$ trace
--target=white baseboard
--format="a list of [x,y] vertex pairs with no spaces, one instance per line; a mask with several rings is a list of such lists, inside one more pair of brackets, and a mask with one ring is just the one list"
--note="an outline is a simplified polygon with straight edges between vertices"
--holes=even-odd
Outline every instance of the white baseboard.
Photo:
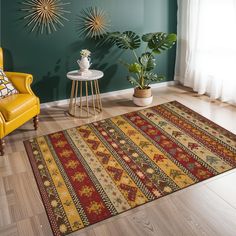
[[[70,99],[65,99],[63,100],[56,101],[45,103],[43,103],[40,105],[42,110],[44,108],[48,108],[52,107],[65,105],[69,104]],[[103,93],[101,94],[101,98],[107,98],[112,96],[123,95],[121,94],[131,93],[133,92],[133,88],[128,88],[130,89],[127,89],[115,91]],[[178,81],[168,81],[166,82],[153,84],[150,86],[154,89],[155,88],[161,88],[170,86],[174,86],[174,85],[178,84]]]

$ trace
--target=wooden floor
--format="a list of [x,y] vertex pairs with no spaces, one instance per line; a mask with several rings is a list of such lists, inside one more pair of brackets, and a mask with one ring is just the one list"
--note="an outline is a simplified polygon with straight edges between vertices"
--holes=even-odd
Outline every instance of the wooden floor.
[[[71,235],[72,236],[147,236],[179,236],[184,235],[189,236],[193,235],[232,236],[236,236],[236,169],[203,182],[132,210],[86,228]],[[72,118],[66,115],[67,106],[61,107],[53,107],[42,109],[40,119],[40,129],[36,132],[32,129],[33,125],[29,122],[11,134],[6,139],[6,155],[0,158],[0,236],[12,235],[29,236],[39,235],[50,236],[52,234],[45,210],[42,203],[36,184],[22,141],[31,137],[45,134],[101,119],[140,109],[134,106],[130,100],[131,94],[124,94],[122,95],[103,99],[104,110],[103,114],[96,118],[82,120]],[[176,100],[193,109],[219,124],[232,132],[236,133],[236,107],[216,101],[211,101],[207,96],[199,96],[188,90],[178,87],[154,89],[155,100],[153,105],[164,103],[169,101]]]

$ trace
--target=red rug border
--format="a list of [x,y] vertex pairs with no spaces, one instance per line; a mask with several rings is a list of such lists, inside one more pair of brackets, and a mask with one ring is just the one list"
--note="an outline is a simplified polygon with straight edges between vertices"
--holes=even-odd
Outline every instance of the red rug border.
[[[35,161],[33,159],[33,155],[31,147],[29,147],[30,142],[28,141],[30,140],[27,140],[23,141],[28,158],[29,162],[31,166],[32,170],[35,180],[36,183],[38,188],[38,191],[42,200],[42,203],[45,209],[46,214],[48,218],[49,223],[51,227],[50,227],[54,236],[61,236],[61,234],[58,228],[54,227],[53,228],[52,222],[57,223],[55,222],[53,217],[51,221],[51,218],[47,210],[48,208],[50,212],[50,208],[51,208],[50,203],[45,203],[43,196],[43,193],[46,193],[45,188],[41,186],[39,182],[41,181],[40,178],[42,176],[39,176],[39,180],[38,180],[36,175],[40,175],[39,174],[38,170],[36,166],[34,166]],[[48,207],[49,205],[50,207]]]

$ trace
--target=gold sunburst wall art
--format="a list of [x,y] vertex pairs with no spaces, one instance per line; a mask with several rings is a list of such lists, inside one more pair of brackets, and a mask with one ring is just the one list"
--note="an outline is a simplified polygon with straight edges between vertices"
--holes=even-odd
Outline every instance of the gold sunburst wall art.
[[77,22],[78,25],[77,28],[80,35],[84,35],[87,38],[100,38],[105,34],[106,34],[109,29],[110,25],[110,20],[107,13],[102,9],[98,7],[90,7],[81,11],[80,15],[78,15]]
[[35,31],[42,34],[47,33],[51,34],[52,32],[57,31],[58,28],[64,26],[63,21],[68,21],[68,19],[64,16],[69,13],[71,12],[65,9],[70,3],[71,2],[65,2],[58,0],[28,0],[26,1],[22,1],[22,6],[21,10],[25,12],[25,16],[22,18],[27,21],[26,26],[29,27],[31,32]]

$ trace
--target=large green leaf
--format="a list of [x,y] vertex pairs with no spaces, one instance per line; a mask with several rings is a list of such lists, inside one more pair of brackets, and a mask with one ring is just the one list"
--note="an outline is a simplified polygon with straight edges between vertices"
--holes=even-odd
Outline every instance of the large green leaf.
[[138,79],[133,78],[135,77],[129,76],[128,75],[127,79],[132,85],[136,86],[141,87],[141,86],[137,80]]
[[141,73],[142,69],[141,65],[137,63],[132,63],[134,64],[130,64],[128,70],[129,68],[129,72],[134,73]]
[[144,76],[144,79],[148,81],[156,81],[154,82],[162,81],[165,77],[162,75],[157,75],[156,73],[152,72],[146,72]]
[[108,42],[114,44],[116,42],[117,38],[119,38],[122,34],[123,33],[116,31],[118,32],[111,32],[107,33],[104,37],[105,38],[104,42]]
[[139,48],[141,44],[141,41],[140,36],[135,33],[131,31],[126,31],[122,33],[120,32],[115,32],[107,33],[105,41],[117,45],[118,48],[125,49],[129,49],[133,50]]
[[142,65],[145,71],[150,71],[154,69],[156,65],[156,60],[154,56],[149,52],[145,52],[147,53],[143,53],[139,59],[140,64]]
[[144,34],[142,37],[142,40],[145,42],[149,42],[153,37],[154,33],[146,33],[148,34]]
[[151,38],[149,35],[148,47],[155,53],[160,54],[161,52],[171,48],[175,43],[177,38],[176,35],[177,34],[168,34],[160,32],[158,33],[154,33]]
[[119,37],[116,38],[116,46],[117,44],[118,48],[125,49],[129,49],[133,50],[139,48],[141,44],[141,40],[139,36],[135,33],[131,31],[128,31],[121,33]]

